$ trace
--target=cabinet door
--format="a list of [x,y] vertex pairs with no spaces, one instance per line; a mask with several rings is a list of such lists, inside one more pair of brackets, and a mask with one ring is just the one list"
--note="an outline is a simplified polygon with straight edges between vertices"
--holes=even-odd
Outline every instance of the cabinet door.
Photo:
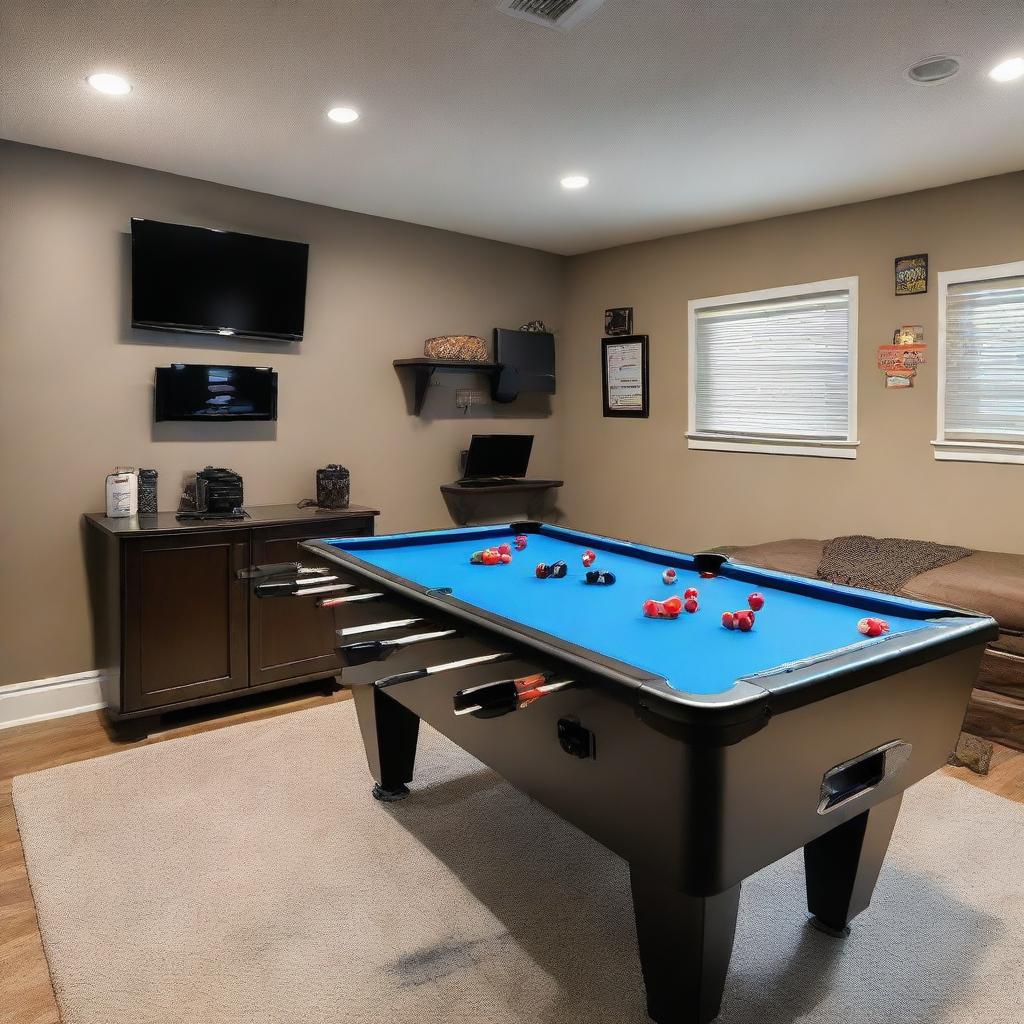
[[[329,676],[339,671],[334,649],[336,644],[334,614],[330,609],[316,608],[317,597],[284,597],[259,599],[253,595],[250,599],[250,670],[251,685]],[[373,518],[359,517],[290,526],[253,528],[252,559],[254,565],[300,561],[307,566],[322,565],[331,570],[332,564],[315,558],[297,546],[302,540],[373,534]]]
[[190,532],[176,536],[125,542],[125,606],[124,711],[152,709],[184,701],[245,688],[248,684],[247,610],[248,584],[236,579],[236,571],[249,563],[248,531],[231,530],[219,532]]

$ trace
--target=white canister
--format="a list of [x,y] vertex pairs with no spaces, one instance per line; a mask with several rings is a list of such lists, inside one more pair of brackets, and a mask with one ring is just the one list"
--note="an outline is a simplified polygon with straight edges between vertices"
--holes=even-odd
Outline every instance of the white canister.
[[120,518],[133,516],[137,514],[138,506],[138,474],[133,468],[120,467],[106,477],[106,514],[108,518]]

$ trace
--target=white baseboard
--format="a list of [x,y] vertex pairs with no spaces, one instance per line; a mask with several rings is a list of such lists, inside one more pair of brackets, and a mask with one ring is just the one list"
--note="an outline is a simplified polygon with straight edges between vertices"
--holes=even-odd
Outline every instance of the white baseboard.
[[50,678],[30,681],[0,687],[0,730],[34,722],[78,714],[106,707],[100,692],[100,674],[98,669]]

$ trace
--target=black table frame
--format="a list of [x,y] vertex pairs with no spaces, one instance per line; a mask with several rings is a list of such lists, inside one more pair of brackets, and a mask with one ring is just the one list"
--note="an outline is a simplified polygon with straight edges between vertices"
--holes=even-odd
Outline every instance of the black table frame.
[[[706,1024],[719,1012],[733,941],[741,882],[753,872],[803,846],[809,910],[821,928],[837,935],[869,904],[905,789],[941,766],[954,746],[982,650],[997,628],[990,619],[937,608],[927,627],[783,675],[738,681],[728,693],[706,697],[674,691],[664,680],[402,579],[324,541],[306,545],[359,582],[385,592],[394,607],[458,630],[469,641],[511,651],[524,665],[571,673],[579,684],[512,715],[486,722],[452,716],[453,693],[467,683],[464,674],[430,677],[383,689],[365,677],[352,689],[376,796],[401,796],[413,775],[419,721],[425,720],[518,787],[628,860],[640,955],[650,1014],[660,1024]],[[623,546],[637,556],[706,566],[754,582],[800,589],[814,582],[728,563],[722,555],[685,556],[536,524],[516,523],[515,531],[568,533],[589,546]],[[556,737],[566,721],[594,736],[590,757],[566,756]],[[828,778],[851,779],[840,801],[827,806]],[[405,535],[395,543],[430,543],[430,535]],[[892,599],[873,594],[882,607]]]

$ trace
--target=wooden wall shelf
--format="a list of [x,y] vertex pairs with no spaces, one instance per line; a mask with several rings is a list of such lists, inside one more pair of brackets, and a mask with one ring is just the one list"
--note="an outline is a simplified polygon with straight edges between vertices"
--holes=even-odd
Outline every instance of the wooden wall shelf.
[[467,525],[475,518],[474,513],[478,511],[482,502],[493,496],[517,496],[525,501],[527,519],[541,519],[545,503],[550,492],[563,486],[563,480],[524,479],[513,482],[477,487],[462,486],[456,483],[441,485],[440,490],[445,499],[453,518],[461,525]]
[[414,375],[415,391],[414,414],[419,415],[422,410],[427,389],[435,373],[440,372],[458,372],[484,374],[490,376],[497,374],[500,368],[498,364],[490,361],[439,360],[426,357],[409,358],[392,360],[395,368],[401,370],[410,367]]

